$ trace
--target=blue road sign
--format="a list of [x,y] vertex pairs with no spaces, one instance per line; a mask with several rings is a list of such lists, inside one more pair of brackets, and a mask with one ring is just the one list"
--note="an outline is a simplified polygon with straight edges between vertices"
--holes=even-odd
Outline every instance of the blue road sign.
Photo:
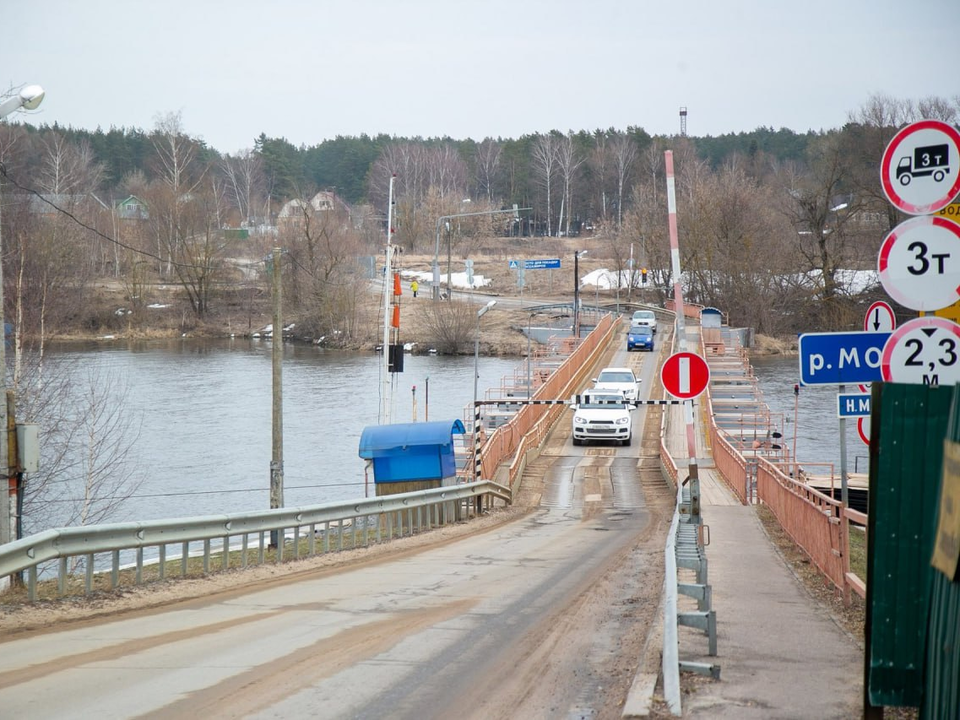
[[799,335],[800,379],[802,385],[823,385],[858,384],[882,380],[881,369],[883,348],[891,333],[879,332],[848,332],[844,333],[810,333]]
[[509,269],[518,269],[519,267],[519,261],[517,260],[511,259],[508,261],[508,265]]
[[557,269],[561,267],[561,263],[559,258],[555,258],[553,259],[524,260],[524,269]]
[[871,412],[871,396],[868,394],[855,393],[857,394],[838,394],[838,417],[862,417],[869,416]]

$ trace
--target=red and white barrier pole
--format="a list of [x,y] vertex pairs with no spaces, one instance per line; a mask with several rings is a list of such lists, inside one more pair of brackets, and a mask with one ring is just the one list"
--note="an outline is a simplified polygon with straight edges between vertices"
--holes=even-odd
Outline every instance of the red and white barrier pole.
[[[665,152],[665,161],[667,188],[669,233],[671,250],[671,268],[674,281],[674,294],[678,343],[678,351],[685,352],[687,344],[684,307],[681,283],[681,272],[677,221],[676,216],[676,191],[672,150]],[[700,491],[696,453],[693,399],[684,402],[688,456],[688,466],[690,489],[690,511],[691,521],[697,524],[701,524],[700,501]]]

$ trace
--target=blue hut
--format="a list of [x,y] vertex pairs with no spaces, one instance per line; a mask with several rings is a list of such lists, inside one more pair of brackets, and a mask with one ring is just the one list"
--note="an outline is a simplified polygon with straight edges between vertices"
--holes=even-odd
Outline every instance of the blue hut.
[[441,486],[443,480],[456,476],[456,461],[453,440],[453,434],[464,434],[465,428],[461,420],[367,426],[362,433],[359,446],[359,457],[372,462],[375,484],[394,483],[417,483],[416,487],[391,489],[392,492]]

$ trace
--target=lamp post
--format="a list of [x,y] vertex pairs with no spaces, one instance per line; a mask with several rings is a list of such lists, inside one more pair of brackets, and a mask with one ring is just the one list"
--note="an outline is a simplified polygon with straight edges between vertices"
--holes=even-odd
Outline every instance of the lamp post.
[[[7,404],[6,365],[5,350],[6,338],[3,290],[2,262],[0,262],[0,477],[4,478],[0,491],[0,544],[11,542],[14,538],[12,515],[11,496],[9,491],[10,463],[8,447],[9,435]],[[29,85],[24,87],[15,95],[0,103],[0,119],[20,110],[32,110],[37,108],[43,100],[45,92],[39,85]],[[2,257],[2,236],[0,236],[0,257]],[[18,485],[17,492],[22,491]]]
[[491,300],[483,307],[477,311],[477,320],[475,338],[474,388],[473,396],[474,420],[474,455],[473,480],[477,481],[477,455],[479,448],[479,415],[477,403],[478,399],[478,372],[479,350],[480,328],[480,318],[494,306],[497,304],[497,300]]
[[574,324],[573,333],[575,337],[580,338],[580,290],[579,267],[579,258],[589,252],[586,250],[575,250],[574,256],[575,260],[574,267],[574,278],[575,282],[574,293]]
[[[440,284],[439,252],[440,246],[440,232],[442,224],[446,221],[459,218],[477,216],[495,215],[512,213],[518,220],[520,211],[528,211],[533,208],[518,208],[515,204],[514,207],[508,210],[485,211],[453,214],[438,217],[436,224],[436,234],[435,251],[432,264],[433,277],[432,282],[432,296],[434,300],[438,300],[440,296],[439,288]],[[452,284],[450,276],[450,241],[448,236],[448,266],[447,289],[447,300],[452,299]]]

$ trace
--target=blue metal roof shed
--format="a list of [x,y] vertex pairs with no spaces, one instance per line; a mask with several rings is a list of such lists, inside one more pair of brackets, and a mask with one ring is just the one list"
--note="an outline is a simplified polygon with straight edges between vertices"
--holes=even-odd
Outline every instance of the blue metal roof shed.
[[425,480],[439,480],[456,475],[456,463],[453,442],[453,433],[464,434],[465,428],[460,420],[371,426],[365,427],[360,438],[359,454],[361,458],[373,461],[375,483],[383,483]]

